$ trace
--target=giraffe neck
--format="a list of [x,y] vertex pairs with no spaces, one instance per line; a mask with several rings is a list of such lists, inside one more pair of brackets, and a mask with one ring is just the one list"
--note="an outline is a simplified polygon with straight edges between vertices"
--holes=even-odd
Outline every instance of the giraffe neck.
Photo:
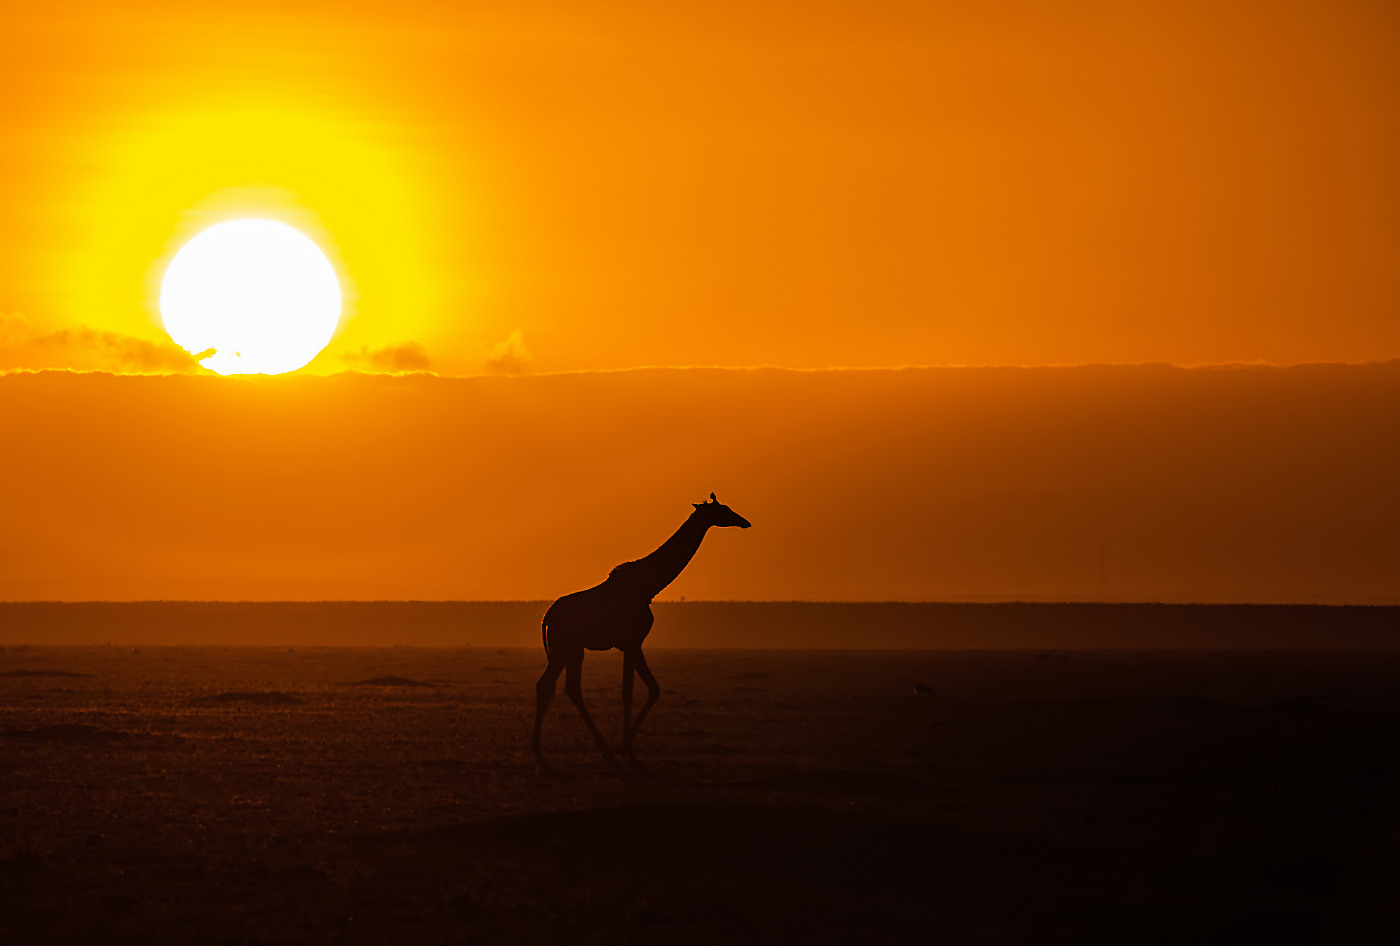
[[625,578],[628,583],[649,598],[653,597],[678,577],[696,553],[710,525],[701,521],[697,513],[693,513],[660,547],[645,557],[614,570],[615,574]]

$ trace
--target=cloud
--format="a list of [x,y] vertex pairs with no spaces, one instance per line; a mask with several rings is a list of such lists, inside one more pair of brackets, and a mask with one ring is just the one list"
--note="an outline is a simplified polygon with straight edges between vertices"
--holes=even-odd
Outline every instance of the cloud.
[[536,367],[536,360],[524,343],[521,330],[517,328],[503,341],[493,347],[487,357],[486,364],[489,371],[506,374],[527,374]]
[[65,369],[109,371],[116,373],[191,373],[199,370],[195,359],[173,342],[146,339],[131,335],[81,326],[44,332],[19,313],[0,313],[0,370],[20,369]]
[[343,353],[341,357],[350,366],[389,372],[424,371],[431,370],[431,363],[424,345],[410,341],[373,350],[363,345],[358,352],[351,351]]

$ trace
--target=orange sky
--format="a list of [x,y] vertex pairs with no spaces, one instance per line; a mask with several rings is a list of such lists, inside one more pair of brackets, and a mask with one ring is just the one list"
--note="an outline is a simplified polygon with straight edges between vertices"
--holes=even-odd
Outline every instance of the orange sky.
[[537,4],[203,2],[5,4],[0,29],[0,366],[196,370],[162,335],[151,289],[178,243],[221,215],[274,215],[308,230],[330,250],[352,300],[339,336],[309,370],[432,368],[443,374],[692,364],[781,366],[1366,360],[1400,356],[1400,135],[1400,7],[1388,2],[905,3]]
[[[453,4],[61,0],[0,8],[0,599],[550,598],[600,580],[612,565],[652,550],[711,489],[757,525],[714,535],[668,597],[786,599],[1048,599],[1400,602],[1400,458],[1400,61],[1400,6],[1387,2],[961,2]],[[215,221],[248,215],[284,220],[316,239],[338,271],[347,304],[336,337],[306,369],[286,378],[214,378],[165,336],[155,304],[163,269],[184,241]],[[1246,361],[1295,367],[1170,368]]]

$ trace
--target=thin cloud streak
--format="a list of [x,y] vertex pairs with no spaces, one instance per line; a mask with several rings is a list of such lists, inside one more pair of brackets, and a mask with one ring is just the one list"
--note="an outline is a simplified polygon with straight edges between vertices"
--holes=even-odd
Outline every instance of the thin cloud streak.
[[118,332],[99,330],[84,326],[45,331],[36,327],[24,316],[17,314],[0,314],[0,367],[5,370],[24,369],[32,370],[67,369],[105,371],[117,374],[193,374],[201,371],[193,357],[172,342],[146,339]]

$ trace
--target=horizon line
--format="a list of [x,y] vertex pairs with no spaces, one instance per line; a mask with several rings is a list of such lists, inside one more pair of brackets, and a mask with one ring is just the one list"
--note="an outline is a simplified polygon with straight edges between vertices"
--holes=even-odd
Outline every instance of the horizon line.
[[[1301,600],[1269,601],[1193,601],[998,598],[986,599],[786,599],[656,599],[651,604],[816,605],[1001,606],[1111,606],[1216,607],[1400,608],[1400,600],[1392,602],[1325,602]],[[457,605],[463,604],[500,605],[548,605],[554,598],[480,599],[345,599],[323,598],[295,599],[202,599],[154,598],[150,599],[0,599],[0,607],[26,605],[145,605],[160,604],[215,605]]]

